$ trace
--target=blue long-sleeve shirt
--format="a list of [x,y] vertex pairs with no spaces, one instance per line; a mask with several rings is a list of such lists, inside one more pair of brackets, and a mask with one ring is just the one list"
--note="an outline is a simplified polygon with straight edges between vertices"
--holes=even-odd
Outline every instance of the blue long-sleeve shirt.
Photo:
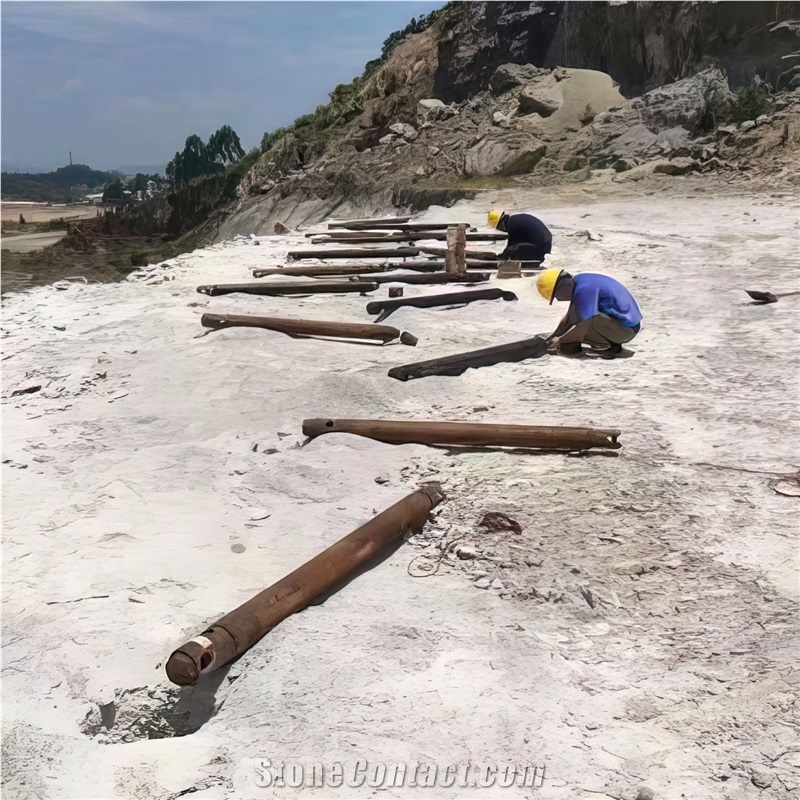
[[613,278],[598,273],[581,273],[572,277],[575,283],[570,309],[577,317],[576,324],[587,320],[599,313],[604,313],[618,320],[623,327],[631,328],[642,322],[642,313],[634,297],[625,286]]

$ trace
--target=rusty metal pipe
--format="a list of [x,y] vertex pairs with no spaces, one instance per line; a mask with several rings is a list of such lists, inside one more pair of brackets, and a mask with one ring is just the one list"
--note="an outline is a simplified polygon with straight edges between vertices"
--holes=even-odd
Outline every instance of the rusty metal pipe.
[[381,219],[377,218],[371,218],[344,220],[336,222],[332,222],[328,224],[328,229],[343,228],[348,228],[351,226],[367,226],[372,225],[380,227],[387,226],[393,226],[399,224],[405,224],[409,223],[410,217],[407,216],[403,217],[390,217]]
[[[399,337],[403,343],[410,343],[409,338],[402,335],[400,330],[394,327],[367,323],[355,323],[331,321],[304,320],[268,317],[253,315],[243,315],[204,313],[201,318],[201,324],[205,327],[218,330],[234,327],[247,327],[271,330],[293,336],[316,336],[351,339],[377,340],[386,343]],[[414,337],[410,337],[415,342]]]
[[388,373],[389,377],[404,381],[411,379],[433,376],[457,376],[463,374],[467,369],[491,366],[501,363],[514,363],[529,359],[543,357],[548,351],[551,342],[543,336],[536,336],[528,339],[482,349],[391,368]]
[[244,653],[284,619],[339,589],[370,568],[391,545],[397,543],[408,530],[417,530],[423,527],[430,512],[445,497],[437,484],[431,484],[411,493],[286,576],[214,623],[200,635],[181,646],[170,655],[165,669],[171,682],[182,686],[195,684],[200,676],[223,666]]
[[490,277],[489,273],[482,273],[478,272],[449,274],[444,272],[438,273],[413,273],[377,274],[369,274],[367,280],[380,284],[392,282],[419,285],[436,285],[456,283],[461,284],[474,284],[489,281]]
[[[357,244],[369,244],[427,240],[446,241],[447,235],[446,231],[421,230],[417,231],[411,230],[397,233],[388,231],[383,232],[366,230],[362,232],[352,231],[340,233],[328,233],[310,235],[312,244],[327,244],[334,243]],[[466,241],[487,241],[491,242],[504,241],[508,238],[506,233],[466,233]]]
[[348,433],[391,444],[450,445],[454,446],[530,448],[553,450],[580,450],[592,448],[617,449],[621,447],[617,440],[620,430],[570,427],[477,423],[397,421],[360,419],[320,419],[304,419],[302,427],[303,434],[311,439],[330,433]]
[[305,238],[313,239],[320,237],[328,237],[332,240],[337,239],[342,241],[361,238],[366,235],[383,236],[389,236],[396,232],[394,229],[388,229],[371,231],[365,227],[363,230],[347,230],[339,229],[324,231],[311,231],[304,234]]
[[381,321],[399,308],[404,307],[430,308],[440,306],[454,306],[466,304],[480,300],[489,300],[502,299],[508,301],[514,301],[518,299],[514,293],[505,291],[498,288],[491,288],[474,291],[453,292],[444,294],[405,298],[394,300],[386,300],[369,302],[366,307],[367,314],[378,314],[377,322]]
[[420,249],[412,247],[376,248],[361,247],[361,248],[322,249],[308,250],[295,250],[287,252],[287,257],[291,260],[314,259],[370,258],[385,258],[415,256],[420,254]]
[[[465,256],[467,259],[483,261],[492,261],[496,262],[498,259],[498,254],[494,252],[479,250],[465,250]],[[429,246],[418,246],[417,249],[422,253],[437,257],[445,256],[447,251],[447,247]]]
[[257,268],[253,270],[253,277],[264,277],[276,275],[281,275],[293,277],[336,277],[362,274],[363,273],[384,272],[387,268],[381,265],[369,264],[360,265],[355,264],[315,265],[273,268]]
[[197,287],[197,292],[212,296],[236,293],[276,296],[333,293],[362,293],[374,291],[379,287],[377,283],[366,281],[341,281],[335,282],[309,281],[298,283],[283,282],[269,283],[265,282],[251,283],[206,285]]
[[[362,231],[366,229],[411,231],[428,230],[442,231],[459,222],[429,223],[422,222],[366,220],[368,221],[353,221],[344,223],[333,223],[328,225],[329,230],[341,229],[355,231]],[[469,230],[474,231],[478,229],[469,226]]]

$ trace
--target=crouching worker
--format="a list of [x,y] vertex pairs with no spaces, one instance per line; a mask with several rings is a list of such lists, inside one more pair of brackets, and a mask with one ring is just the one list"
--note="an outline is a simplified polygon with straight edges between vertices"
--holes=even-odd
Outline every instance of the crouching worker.
[[491,210],[488,215],[489,224],[498,230],[508,234],[507,247],[498,257],[499,260],[524,261],[543,261],[546,255],[551,252],[552,244],[552,234],[543,222],[532,215],[523,213],[511,214],[498,210]]
[[[584,273],[573,276],[564,270],[550,269],[537,275],[536,286],[538,291],[551,305],[554,299],[571,302],[568,311],[556,329],[548,338],[557,353],[564,355],[580,355],[584,353],[605,358],[612,358],[631,354],[623,350],[622,345],[632,340],[638,333],[641,326],[642,314],[636,300],[625,286],[611,277],[594,273]],[[585,352],[582,347],[584,343],[591,348]]]

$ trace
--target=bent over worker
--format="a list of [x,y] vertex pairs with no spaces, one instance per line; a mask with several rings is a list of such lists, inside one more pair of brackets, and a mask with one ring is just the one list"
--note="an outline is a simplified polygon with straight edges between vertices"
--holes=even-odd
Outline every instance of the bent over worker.
[[632,340],[638,333],[641,327],[642,313],[631,292],[620,282],[608,276],[595,273],[583,273],[573,276],[564,270],[550,269],[538,274],[536,282],[537,291],[551,304],[556,299],[570,302],[569,310],[556,329],[548,338],[556,347],[558,353],[565,355],[579,355],[583,353],[582,344],[591,345],[586,354],[609,358],[623,355],[622,345]]
[[505,211],[493,210],[488,213],[488,223],[498,230],[507,232],[508,238],[506,249],[497,257],[501,260],[532,261],[543,261],[546,255],[551,252],[552,244],[552,234],[543,222],[535,216],[525,213],[509,214]]

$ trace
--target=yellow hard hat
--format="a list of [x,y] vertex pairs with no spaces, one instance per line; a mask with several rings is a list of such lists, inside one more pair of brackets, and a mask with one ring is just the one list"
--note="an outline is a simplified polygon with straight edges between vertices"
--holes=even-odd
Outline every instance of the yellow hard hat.
[[545,270],[538,275],[536,279],[536,287],[540,295],[552,305],[555,294],[555,290],[558,282],[565,270],[553,268]]
[[494,209],[488,212],[488,222],[493,228],[497,228],[497,226],[504,212],[502,210]]

